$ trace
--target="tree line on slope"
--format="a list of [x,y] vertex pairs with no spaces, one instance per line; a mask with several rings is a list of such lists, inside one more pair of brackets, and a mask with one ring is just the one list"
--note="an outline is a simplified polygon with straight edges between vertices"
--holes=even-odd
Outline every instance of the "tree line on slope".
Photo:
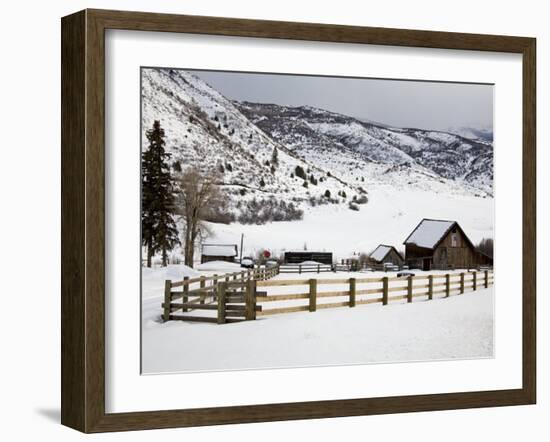
[[[142,244],[147,250],[147,267],[151,267],[153,256],[160,253],[162,266],[168,265],[168,252],[181,245],[183,250],[184,262],[187,266],[193,267],[195,249],[198,242],[210,234],[208,222],[221,223],[239,222],[245,224],[262,224],[272,221],[285,221],[302,219],[303,213],[294,203],[276,200],[272,198],[246,200],[238,203],[239,212],[238,216],[228,210],[227,196],[219,187],[220,178],[217,170],[207,174],[201,173],[194,167],[183,169],[179,160],[172,164],[174,176],[170,166],[171,154],[165,151],[165,132],[158,120],[153,123],[153,127],[145,132],[149,146],[142,152],[141,171],[141,204]],[[178,232],[176,219],[181,220],[182,230],[181,239]],[[278,155],[275,148],[272,157],[272,162],[278,165]],[[232,169],[228,164],[223,168]]]

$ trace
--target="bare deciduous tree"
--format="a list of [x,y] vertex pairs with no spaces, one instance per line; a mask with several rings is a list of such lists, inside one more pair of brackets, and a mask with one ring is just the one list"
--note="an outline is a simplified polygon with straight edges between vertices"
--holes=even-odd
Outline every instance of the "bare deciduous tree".
[[490,257],[493,257],[493,239],[491,238],[483,238],[479,243],[477,246],[478,251]]
[[205,222],[207,215],[221,202],[221,193],[216,183],[218,182],[216,175],[212,174],[201,174],[197,169],[188,169],[176,178],[178,186],[177,203],[177,212],[181,216],[183,223],[183,233],[184,261],[186,266],[193,267],[194,253],[197,239],[207,236],[209,232],[208,228]]

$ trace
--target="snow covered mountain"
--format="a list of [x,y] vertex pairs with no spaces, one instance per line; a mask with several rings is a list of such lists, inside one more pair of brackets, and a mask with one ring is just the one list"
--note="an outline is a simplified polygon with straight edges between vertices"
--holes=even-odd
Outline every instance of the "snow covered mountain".
[[450,133],[456,134],[469,139],[493,142],[493,133],[492,128],[488,127],[449,127],[446,131]]
[[329,204],[348,207],[368,202],[369,191],[376,186],[387,186],[391,189],[417,189],[448,195],[492,196],[492,142],[470,139],[450,133],[412,129],[392,128],[307,106],[295,107],[231,101],[193,74],[184,70],[147,68],[142,70],[142,149],[147,148],[146,131],[152,127],[154,120],[159,120],[166,133],[166,143],[175,173],[190,167],[217,174],[221,186],[228,196],[228,209],[236,221],[248,223],[299,219],[303,208]]
[[183,70],[161,69],[142,69],[142,149],[148,148],[145,133],[153,124],[154,120],[159,120],[166,133],[166,148],[172,155],[172,163],[176,172],[180,168],[195,167],[204,172],[217,172],[220,186],[231,196],[228,201],[233,212],[259,211],[266,206],[292,212],[293,207],[298,208],[306,202],[315,204],[344,203],[345,198],[335,198],[340,194],[344,194],[350,198],[362,196],[366,193],[359,185],[331,175],[330,171],[315,163],[302,159],[284,145],[273,139],[249,120],[232,102],[194,75]]
[[341,173],[356,174],[356,178],[372,182],[372,177],[378,182],[389,181],[397,185],[430,184],[432,180],[443,181],[448,188],[437,191],[447,192],[456,190],[454,185],[459,185],[467,192],[492,195],[493,166],[492,143],[478,139],[471,139],[451,133],[405,128],[392,128],[360,120],[347,116],[306,106],[300,107],[288,107],[271,104],[246,103],[235,103],[246,116],[267,134],[305,159],[328,167],[329,163]]

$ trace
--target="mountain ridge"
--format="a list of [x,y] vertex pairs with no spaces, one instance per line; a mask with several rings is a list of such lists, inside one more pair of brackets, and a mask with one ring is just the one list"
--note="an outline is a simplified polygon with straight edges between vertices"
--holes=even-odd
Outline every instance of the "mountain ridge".
[[[238,217],[248,212],[248,221],[252,220],[250,212],[271,205],[297,208],[325,204],[350,204],[358,200],[365,201],[371,186],[393,186],[396,191],[407,186],[443,193],[467,194],[482,197],[492,197],[492,143],[485,143],[444,132],[382,126],[307,105],[295,107],[232,101],[192,73],[183,70],[143,68],[142,76],[142,150],[147,148],[145,133],[155,120],[160,120],[166,134],[166,149],[171,153],[174,170],[194,167],[205,173],[216,172],[222,189],[227,193],[229,209]],[[277,151],[277,161],[272,160]]]

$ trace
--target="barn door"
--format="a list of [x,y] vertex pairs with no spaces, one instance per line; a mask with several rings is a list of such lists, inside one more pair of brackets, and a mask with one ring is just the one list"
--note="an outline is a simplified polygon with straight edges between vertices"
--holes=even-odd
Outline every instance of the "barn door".
[[423,261],[423,269],[424,271],[428,271],[431,270],[431,259],[429,258],[424,258]]

